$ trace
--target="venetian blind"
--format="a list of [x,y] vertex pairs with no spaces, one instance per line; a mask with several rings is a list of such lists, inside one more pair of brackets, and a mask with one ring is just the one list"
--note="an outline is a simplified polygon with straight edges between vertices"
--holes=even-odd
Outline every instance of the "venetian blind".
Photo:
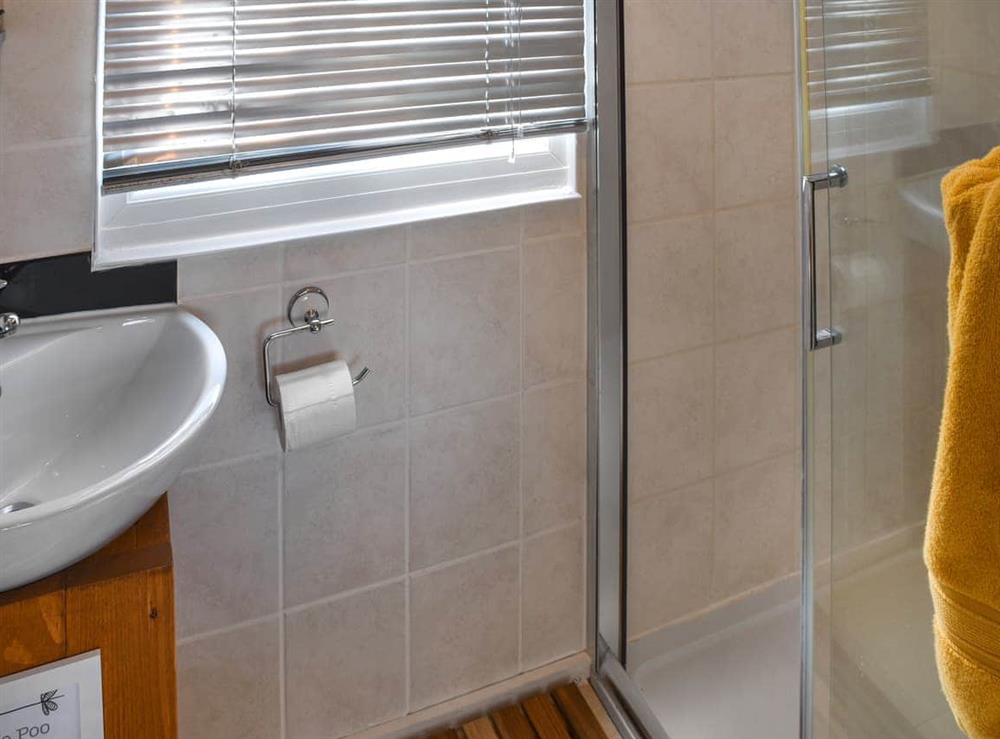
[[103,89],[103,182],[105,192],[256,171],[465,142],[534,135],[581,128],[585,122],[584,0],[104,0]]
[[929,49],[926,0],[807,0],[807,19],[808,85],[811,110],[872,106],[898,100],[929,97],[930,93]]

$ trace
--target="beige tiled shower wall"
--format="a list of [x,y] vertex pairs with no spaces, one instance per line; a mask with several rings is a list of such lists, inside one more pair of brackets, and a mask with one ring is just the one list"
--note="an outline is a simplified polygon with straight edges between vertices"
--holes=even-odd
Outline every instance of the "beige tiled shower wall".
[[930,59],[936,82],[938,125],[943,129],[982,123],[995,124],[1000,120],[1000,10],[1000,4],[976,0],[928,0]]
[[798,494],[797,278],[794,200],[796,179],[795,98],[792,3],[787,0],[626,0],[628,196],[629,440],[629,636],[633,638],[794,571],[797,567]]
[[[229,377],[222,401],[189,469],[170,490],[176,573],[181,738],[299,739],[343,736],[498,681],[582,649],[584,638],[586,247],[583,203],[575,200],[351,234],[310,242],[180,261],[179,302],[212,325],[228,353]],[[0,56],[0,262],[88,249],[93,235],[93,69],[97,0],[6,0],[7,37]],[[282,365],[336,355],[375,371],[358,389],[359,429],[326,447],[282,455],[275,415],[264,399],[259,350],[264,333],[280,326],[289,295],[308,283],[326,289],[337,323],[318,336],[287,341]]]

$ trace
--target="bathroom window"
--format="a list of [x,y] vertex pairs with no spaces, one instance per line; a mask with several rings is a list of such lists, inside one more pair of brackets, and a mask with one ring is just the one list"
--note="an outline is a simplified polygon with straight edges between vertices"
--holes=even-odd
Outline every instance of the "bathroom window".
[[576,196],[575,140],[589,118],[586,78],[584,0],[299,0],[283,3],[257,0],[103,0],[99,62],[98,169],[100,183],[95,265],[106,266],[296,239],[493,208]]

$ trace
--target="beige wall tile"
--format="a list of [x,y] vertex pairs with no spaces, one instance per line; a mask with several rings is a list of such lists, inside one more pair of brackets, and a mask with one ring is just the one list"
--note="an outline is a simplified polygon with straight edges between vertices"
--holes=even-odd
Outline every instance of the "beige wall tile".
[[717,207],[730,207],[758,201],[789,198],[794,194],[797,182],[795,177],[794,86],[791,75],[731,79],[715,82],[715,190]]
[[629,511],[629,551],[628,572],[629,594],[629,635],[633,637],[707,605],[710,600],[712,535],[713,483],[706,481],[692,486],[677,489],[631,503]]
[[796,321],[798,306],[798,282],[796,270],[795,212],[793,201],[757,205],[719,212],[716,217],[716,339],[725,340],[787,325]]
[[[3,48],[3,61],[0,65],[0,96],[2,100],[3,146],[8,147],[93,135],[97,28],[97,2],[93,0],[6,0],[4,22],[7,33]],[[92,171],[92,159],[87,162]]]
[[865,433],[862,427],[846,429],[840,433],[835,432],[832,441],[832,498],[828,507],[831,512],[834,553],[842,552],[862,542],[868,534],[870,522],[866,520],[866,515],[862,505],[865,487]]
[[523,212],[521,208],[488,211],[449,218],[418,222],[411,225],[409,251],[410,259],[423,259],[503,247],[515,246],[519,243],[522,228]]
[[581,524],[577,524],[527,540],[523,547],[522,669],[527,670],[579,651],[583,648],[584,609],[584,567]]
[[797,382],[798,333],[793,327],[773,331],[717,346],[715,358],[715,406],[716,468],[721,471],[744,465],[788,451],[795,447],[797,422],[796,414]]
[[519,506],[518,436],[519,418],[517,398],[506,398],[411,421],[410,432],[410,558],[411,568],[415,569],[446,561],[513,540],[518,536]]
[[355,434],[319,448],[287,454],[284,459],[284,601],[286,606],[300,604],[404,574],[406,452],[405,428],[397,427]]
[[517,250],[507,251],[414,265],[410,267],[410,409],[412,413],[422,413],[448,406],[510,393],[518,388],[520,327],[518,257]]
[[278,422],[275,412],[266,402],[260,346],[269,332],[286,325],[280,291],[276,286],[215,297],[198,297],[183,301],[183,306],[206,322],[219,337],[227,356],[227,381],[220,403],[206,427],[192,456],[191,466],[222,461],[239,456],[279,451]]
[[993,93],[983,94],[983,90],[997,90],[996,77],[984,75],[980,73],[949,67],[943,67],[938,74],[940,93],[937,97],[935,111],[938,129],[957,128],[996,121],[1000,115],[1000,95]]
[[180,644],[177,649],[178,734],[184,739],[218,739],[222,737],[239,737],[243,739],[273,739],[280,736],[279,637],[277,618],[231,631]]
[[629,492],[632,500],[688,484],[712,475],[712,417],[713,369],[711,347],[687,352],[629,366]]
[[90,250],[94,242],[94,203],[93,144],[89,141],[74,140],[32,149],[6,149],[0,159],[1,182],[0,187],[0,262]]
[[793,4],[782,0],[713,0],[711,4],[712,14],[713,71],[716,76],[743,76],[794,71]]
[[828,381],[833,401],[831,413],[833,427],[839,434],[851,429],[861,430],[865,426],[866,410],[868,310],[862,307],[842,312],[835,311],[834,323],[842,333],[843,341],[831,355],[820,363],[828,369],[830,376]]
[[797,454],[793,452],[718,476],[715,489],[715,523],[712,579],[712,593],[714,600],[729,597],[792,572],[797,568],[797,529],[800,520],[798,503],[801,479]]
[[523,398],[521,431],[522,477],[524,533],[531,534],[546,528],[582,518],[584,513],[587,476],[586,405],[586,388],[583,381],[528,391]]
[[177,630],[179,636],[186,636],[221,628],[276,612],[279,606],[278,562],[279,536],[277,520],[279,484],[276,458],[266,458],[185,474],[172,485],[169,495],[175,578]]
[[701,0],[625,0],[625,22],[626,79],[628,84],[704,78],[711,76],[712,46],[710,4]]
[[904,432],[901,422],[885,425],[869,425],[864,432],[864,463],[865,485],[863,494],[855,507],[861,518],[858,530],[866,539],[887,533],[907,522],[908,509],[903,488],[904,454]]
[[501,680],[516,673],[518,665],[518,549],[513,546],[492,552],[412,578],[410,611],[411,625],[410,694],[412,711]]
[[[587,211],[585,198],[580,197],[528,205],[524,209],[523,239],[543,238],[558,235],[585,234],[587,227],[586,219]],[[578,141],[578,147],[586,147],[586,141]]]
[[906,391],[904,380],[905,360],[905,333],[906,313],[902,302],[894,301],[890,303],[869,306],[867,312],[867,343],[865,359],[866,380],[865,385],[865,422],[870,425],[897,425],[901,423]]
[[334,235],[283,244],[284,268],[283,280],[290,282],[302,282],[304,286],[324,277],[328,277],[342,272],[384,266],[405,261],[407,246],[407,226],[395,226]]
[[902,483],[904,514],[904,523],[926,522],[941,416],[940,411],[935,407],[922,409],[909,409],[905,414],[903,422],[903,460]]
[[178,259],[177,291],[181,301],[204,295],[219,294],[269,285],[280,279],[282,264],[282,253],[279,247],[264,246],[255,248],[239,249],[201,256]]
[[712,128],[712,82],[630,86],[627,91],[628,183],[628,217],[630,221],[662,219],[709,210],[713,205]]
[[523,248],[524,332],[524,355],[523,384],[529,386],[546,381],[585,376],[586,369],[586,241],[580,236],[573,235],[551,239],[527,241]]
[[628,348],[630,361],[650,358],[711,343],[713,336],[713,220],[711,214],[630,225],[628,229]]
[[[345,360],[355,375],[366,365],[373,371],[370,377],[354,388],[358,426],[363,427],[400,419],[405,415],[406,331],[405,267],[399,266],[311,282],[327,292],[331,304],[330,315],[336,322],[317,335],[305,333],[285,339],[281,348],[283,363],[277,366],[277,372],[295,369],[334,359]],[[283,287],[282,300],[283,307],[301,285],[294,284]]]
[[395,583],[290,613],[286,618],[286,663],[287,739],[312,739],[316,737],[340,737],[402,715],[406,712],[404,584]]
[[947,372],[948,350],[947,327],[947,310],[944,296],[930,294],[909,297],[904,304],[903,330],[904,334],[904,357],[901,381],[903,388],[903,402],[905,410],[939,405],[943,397]]

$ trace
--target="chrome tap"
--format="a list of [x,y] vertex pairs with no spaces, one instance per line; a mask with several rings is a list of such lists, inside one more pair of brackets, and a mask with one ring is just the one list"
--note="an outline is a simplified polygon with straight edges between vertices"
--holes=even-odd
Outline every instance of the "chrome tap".
[[[16,333],[20,323],[19,316],[12,312],[0,312],[0,339]],[[6,287],[8,283],[5,279],[0,279],[0,290]]]
[[10,336],[16,333],[20,323],[20,320],[18,315],[14,313],[0,313],[0,339]]

